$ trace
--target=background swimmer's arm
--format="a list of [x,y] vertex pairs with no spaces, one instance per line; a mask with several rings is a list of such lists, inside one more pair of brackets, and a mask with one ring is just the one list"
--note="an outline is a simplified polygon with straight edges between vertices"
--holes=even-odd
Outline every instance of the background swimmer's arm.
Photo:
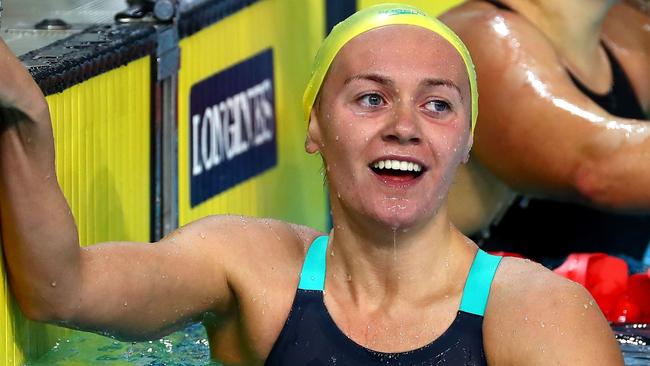
[[472,235],[485,229],[502,215],[516,197],[514,192],[480,163],[475,158],[465,164],[461,164],[458,168],[448,194],[448,215],[453,224],[466,235]]
[[610,115],[581,93],[572,82],[546,38],[522,18],[507,12],[448,13],[443,19],[457,31],[467,44],[475,62],[479,79],[479,119],[473,154],[496,175],[517,190],[525,193],[580,201],[616,209],[648,209],[650,205],[650,171],[646,162],[650,152],[650,124],[641,121],[620,118]]
[[[146,339],[168,333],[190,320],[198,320],[206,311],[221,314],[239,314],[234,295],[247,296],[246,284],[265,284],[259,280],[261,276],[279,283],[273,275],[297,279],[298,266],[282,266],[272,261],[279,258],[290,259],[304,254],[302,244],[287,254],[277,243],[296,243],[296,235],[284,225],[265,222],[252,222],[246,225],[237,218],[211,218],[192,224],[155,244],[127,243],[108,243],[80,249],[74,218],[57,182],[54,164],[54,148],[48,108],[40,91],[22,65],[0,40],[0,202],[0,214],[4,251],[11,288],[23,312],[32,319],[109,333],[125,339]],[[278,270],[270,274],[265,272],[264,264],[296,272],[292,278]],[[275,244],[275,250],[255,251],[266,244]]]
[[617,342],[605,318],[589,293],[581,286],[557,275],[538,264],[515,258],[504,258],[493,282],[483,327],[484,331],[484,344],[489,364],[530,366],[537,365],[609,365],[623,365],[623,358]]

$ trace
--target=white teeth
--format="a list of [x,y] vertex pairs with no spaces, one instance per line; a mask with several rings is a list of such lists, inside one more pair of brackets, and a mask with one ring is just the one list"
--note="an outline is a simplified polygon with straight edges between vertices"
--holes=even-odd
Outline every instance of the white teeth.
[[423,169],[419,164],[411,162],[394,160],[383,160],[374,163],[372,168],[379,169],[389,169],[403,171],[410,171],[419,172]]

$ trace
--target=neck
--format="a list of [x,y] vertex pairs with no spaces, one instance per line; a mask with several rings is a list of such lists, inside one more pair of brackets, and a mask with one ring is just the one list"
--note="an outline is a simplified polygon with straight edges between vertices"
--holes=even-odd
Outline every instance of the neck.
[[539,30],[547,36],[561,55],[567,60],[574,60],[579,63],[581,59],[593,60],[599,53],[602,24],[607,13],[618,0],[502,0],[536,26]]
[[363,306],[378,306],[382,303],[403,298],[413,298],[419,295],[424,296],[462,291],[463,281],[457,281],[459,275],[467,270],[476,247],[454,228],[448,220],[445,206],[443,206],[431,221],[421,227],[404,230],[387,227],[370,229],[351,222],[335,214],[334,227],[328,251],[328,283],[336,287],[336,292],[346,291],[354,302]]

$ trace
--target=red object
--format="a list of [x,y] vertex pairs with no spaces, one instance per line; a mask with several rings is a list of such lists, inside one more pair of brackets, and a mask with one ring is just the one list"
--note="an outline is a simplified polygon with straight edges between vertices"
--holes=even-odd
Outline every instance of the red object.
[[640,312],[634,302],[626,296],[628,277],[628,265],[621,259],[601,253],[581,253],[570,255],[564,263],[553,271],[583,285],[591,294],[608,320],[616,322],[624,318],[626,323],[630,319],[639,317]]
[[627,294],[630,301],[631,302],[638,305],[640,314],[639,315],[639,319],[632,322],[650,323],[650,273],[643,273],[641,274],[636,274],[629,277],[628,282]]
[[642,313],[639,305],[633,301],[632,302],[626,294],[624,297],[620,298],[616,305],[614,309],[613,314],[615,314],[616,319],[609,319],[616,323],[637,323],[641,322],[642,317]]

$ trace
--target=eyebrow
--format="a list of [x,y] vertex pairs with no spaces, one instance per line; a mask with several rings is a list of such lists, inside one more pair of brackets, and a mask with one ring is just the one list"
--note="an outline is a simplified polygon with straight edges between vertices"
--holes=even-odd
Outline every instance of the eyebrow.
[[422,82],[420,83],[426,87],[431,87],[442,86],[450,88],[456,91],[460,97],[461,101],[463,100],[463,96],[459,88],[452,80],[443,78],[427,78]]
[[[367,80],[391,87],[394,86],[394,81],[387,77],[374,73],[362,73],[350,77],[345,80],[344,83],[346,85],[354,81],[361,80]],[[452,80],[444,78],[427,78],[420,82],[420,85],[426,87],[433,87],[442,86],[450,88],[456,91],[462,102],[463,97],[461,92],[459,88]]]
[[363,80],[369,80],[383,85],[392,86],[394,85],[394,81],[391,79],[383,76],[379,74],[371,73],[363,73],[352,76],[348,78],[344,81],[344,86],[354,81]]

